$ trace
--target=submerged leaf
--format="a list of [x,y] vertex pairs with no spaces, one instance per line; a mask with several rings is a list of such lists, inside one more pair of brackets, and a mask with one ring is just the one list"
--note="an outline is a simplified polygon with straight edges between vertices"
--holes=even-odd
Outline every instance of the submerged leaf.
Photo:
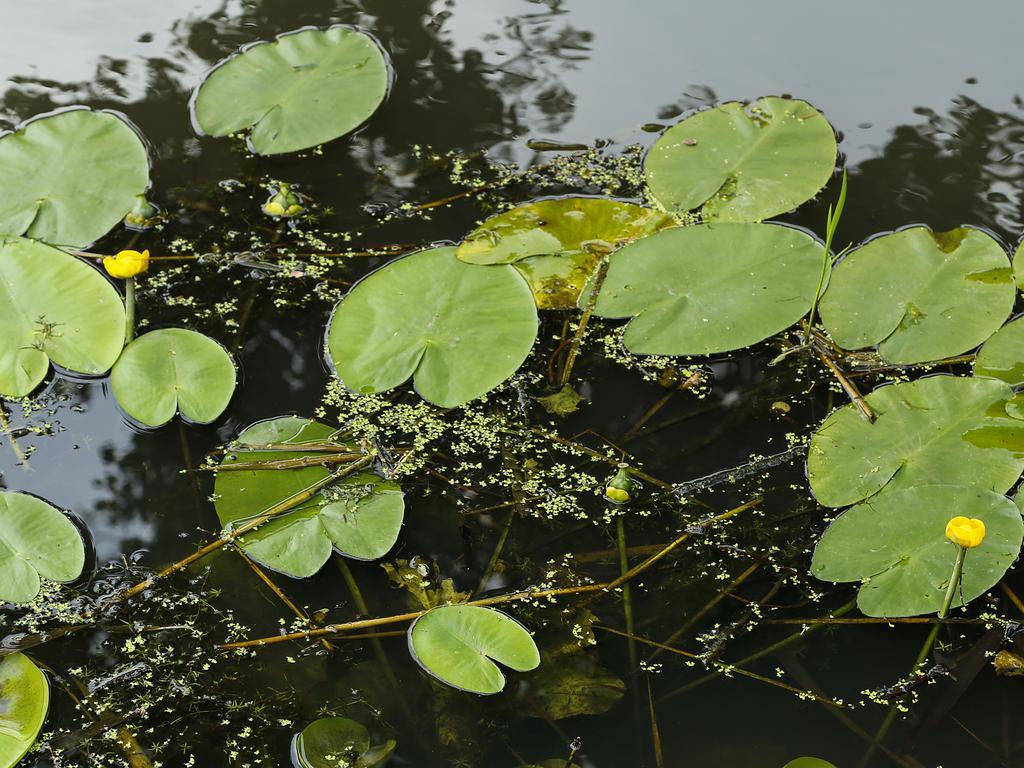
[[211,338],[193,331],[179,328],[169,328],[149,332],[131,342],[124,350],[111,372],[111,386],[118,403],[131,418],[149,427],[159,427],[170,421],[178,411],[186,421],[203,424],[212,422],[222,414],[230,401],[235,389],[236,373],[233,361],[225,348]]
[[114,364],[123,346],[125,330],[125,310],[117,290],[95,269],[73,256],[35,241],[19,238],[5,240],[0,236],[0,396],[19,397],[29,394],[44,378],[51,362],[73,372],[91,375],[103,374]]
[[811,439],[808,457],[808,478],[815,497],[824,506],[839,507],[859,502],[883,489],[890,490],[941,483],[973,485],[980,489],[1004,493],[1016,482],[1024,468],[1024,453],[1013,452],[997,441],[986,447],[964,437],[975,430],[1019,427],[1021,422],[1008,416],[1004,406],[1013,393],[1009,386],[999,380],[938,375],[911,382],[882,386],[864,398],[878,419],[870,424],[852,403],[832,411]]
[[386,56],[373,37],[352,28],[336,25],[325,30],[308,28],[280,35],[274,41],[254,43],[219,63],[208,75],[194,94],[191,106],[194,121],[203,132],[213,136],[224,136],[250,129],[249,144],[254,152],[265,155],[291,152],[309,148],[341,136],[357,128],[375,112],[386,96],[390,78]]
[[101,238],[134,207],[137,196],[145,193],[149,184],[149,162],[146,148],[139,136],[126,120],[117,114],[83,109],[72,109],[34,118],[13,132],[0,137],[0,189],[4,190],[3,204],[0,208],[0,235],[21,235],[55,245],[83,247]]
[[960,515],[983,520],[987,532],[983,542],[966,553],[960,587],[954,596],[953,607],[966,604],[996,585],[1020,553],[1024,530],[1020,512],[1010,498],[976,487],[945,485],[925,485],[884,492],[848,510],[831,523],[815,549],[810,573],[820,579],[835,582],[864,582],[858,596],[858,606],[865,615],[899,617],[938,612],[941,608],[959,547],[946,537],[946,525],[953,516]]
[[537,398],[537,400],[548,413],[558,416],[567,416],[577,411],[584,400],[571,385],[567,384],[555,393]]
[[0,491],[0,602],[27,603],[39,593],[40,577],[59,582],[68,582],[80,577],[84,564],[85,553],[83,542],[78,530],[64,513],[41,499],[19,492]]
[[837,148],[834,130],[822,115],[804,101],[767,97],[747,105],[732,101],[691,115],[666,131],[652,147],[644,162],[645,177],[653,197],[668,211],[679,214],[700,208],[705,220],[756,222],[791,210],[815,195],[828,181],[835,166]]
[[880,356],[893,363],[908,364],[954,356],[976,347],[998,330],[1012,310],[1016,295],[1005,251],[992,237],[977,229],[966,227],[938,234],[924,227],[914,227],[874,239],[852,252],[837,265],[820,305],[821,319],[837,344],[851,350],[877,345]]
[[493,694],[503,690],[506,678],[494,661],[517,671],[530,671],[540,664],[539,650],[529,632],[514,619],[495,609],[477,606],[451,605],[432,610],[417,619],[411,626],[408,633],[410,650],[417,662],[429,673],[443,682],[461,690],[481,694]]
[[26,656],[19,652],[0,658],[0,768],[13,768],[32,746],[44,723],[49,708],[49,684],[40,669]]
[[386,392],[411,378],[421,397],[441,407],[455,407],[481,396],[511,377],[530,353],[537,331],[537,309],[528,286],[511,266],[474,266],[458,261],[451,246],[425,250],[394,260],[357,283],[336,307],[329,324],[328,343],[330,358],[345,386],[359,393]]
[[814,238],[793,228],[771,224],[722,223],[690,226],[666,230],[629,245],[612,255],[608,272],[596,303],[595,314],[611,318],[633,317],[626,329],[623,342],[629,351],[641,354],[680,355],[706,355],[744,348],[790,327],[809,311],[821,275],[823,248]]
[[592,654],[583,651],[550,657],[546,653],[542,657],[543,663],[540,668],[530,679],[530,700],[527,705],[531,714],[556,720],[583,715],[593,715],[605,713],[621,700],[625,691],[625,684],[622,679],[602,666]]
[[567,309],[575,307],[579,296],[604,254],[635,240],[675,224],[674,218],[641,205],[606,198],[564,197],[527,203],[491,217],[469,235],[457,250],[458,258],[473,265],[514,264],[530,285],[539,309]]
[[372,747],[368,731],[362,724],[344,717],[326,717],[312,722],[293,738],[291,749],[292,762],[295,768],[343,768],[347,766],[354,768],[376,768],[385,764],[395,749],[396,741],[390,740],[384,744]]
[[832,763],[815,757],[801,757],[787,763],[783,768],[837,768]]
[[[397,539],[404,517],[404,497],[397,483],[384,480],[372,472],[362,472],[345,478],[314,496],[309,502],[273,519],[242,538],[242,545],[247,554],[263,565],[296,578],[313,576],[328,560],[333,549],[350,558],[365,560],[377,559],[389,551]],[[327,477],[330,470],[316,462],[312,467],[222,470],[215,481],[216,509],[221,522],[226,528],[251,518],[290,498]],[[322,446],[336,436],[336,430],[319,423],[294,417],[283,417],[256,424],[240,433],[234,446],[234,452],[225,457],[222,466],[307,458],[328,458],[330,453],[303,451],[303,443]],[[352,450],[339,445],[338,454]],[[281,447],[295,445],[294,451]]]

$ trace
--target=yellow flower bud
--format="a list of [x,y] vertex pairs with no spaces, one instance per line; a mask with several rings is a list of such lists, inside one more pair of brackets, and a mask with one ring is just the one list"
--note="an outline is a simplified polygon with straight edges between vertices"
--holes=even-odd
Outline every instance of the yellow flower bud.
[[108,274],[114,278],[129,279],[148,270],[150,255],[148,249],[141,252],[133,250],[123,250],[115,256],[108,256],[103,258],[103,265]]
[[265,215],[275,218],[291,218],[297,216],[305,211],[301,196],[292,190],[290,185],[281,183],[278,187],[278,191],[272,195],[261,207]]
[[629,500],[630,496],[629,492],[623,489],[611,486],[608,486],[605,490],[605,496],[611,501],[619,503],[623,503]]
[[274,217],[280,217],[285,215],[286,211],[284,207],[278,202],[274,201],[270,201],[263,206],[263,211],[266,215]]
[[979,546],[984,540],[986,533],[985,525],[981,520],[969,518],[962,516],[956,516],[949,521],[946,527],[946,537],[955,544],[965,548],[973,548]]

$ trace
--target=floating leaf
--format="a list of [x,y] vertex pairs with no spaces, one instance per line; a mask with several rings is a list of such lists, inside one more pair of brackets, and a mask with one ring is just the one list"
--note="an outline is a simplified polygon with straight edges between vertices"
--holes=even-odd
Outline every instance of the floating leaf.
[[40,577],[59,582],[68,582],[80,577],[84,564],[84,545],[77,528],[61,511],[39,498],[18,492],[0,491],[0,601],[23,603],[31,601],[39,592]]
[[236,372],[230,355],[219,343],[200,333],[180,328],[169,328],[149,332],[131,342],[114,365],[111,376],[111,386],[118,403],[131,418],[149,427],[159,427],[170,421],[178,411],[186,421],[203,424],[215,421],[226,408],[235,390]]
[[1006,254],[997,242],[981,230],[965,227],[939,234],[920,226],[878,237],[849,254],[837,266],[820,304],[821,319],[837,344],[847,349],[858,349],[878,344],[879,355],[892,363],[909,364],[958,355],[981,344],[1001,326],[1011,312],[1016,295]]
[[604,253],[674,224],[672,217],[649,208],[630,203],[605,198],[565,197],[527,203],[491,217],[469,235],[457,250],[458,258],[469,263],[485,265],[515,263],[517,270],[527,279],[540,309],[567,309],[575,307],[580,294]]
[[133,127],[118,114],[78,108],[40,116],[29,121],[13,132],[0,136],[0,189],[4,190],[3,204],[0,208],[0,235],[21,235],[56,245],[83,247],[102,237],[132,209],[138,195],[145,193],[149,183],[149,163],[146,147]]
[[982,544],[968,551],[964,563],[961,584],[954,597],[953,606],[966,604],[996,585],[1020,553],[1024,530],[1020,512],[1010,498],[976,487],[945,485],[927,485],[888,491],[850,508],[830,524],[816,547],[810,572],[819,579],[834,582],[864,582],[858,594],[858,607],[865,615],[899,617],[938,612],[941,608],[959,547],[945,537],[946,524],[957,515],[983,520],[987,532]]
[[[297,578],[311,577],[327,562],[333,549],[351,558],[363,560],[377,559],[389,551],[397,539],[404,517],[404,497],[399,486],[369,471],[347,477],[316,495],[310,502],[275,518],[242,538],[242,546],[253,559],[275,570]],[[255,516],[326,478],[329,472],[321,463],[310,466],[281,469],[225,470],[218,472],[215,484],[216,508],[222,525],[227,527]],[[226,457],[222,465],[310,458],[328,458],[331,453],[303,451],[303,443],[321,446],[336,435],[336,431],[325,425],[294,417],[283,417],[256,424],[242,432],[237,439],[234,452]],[[267,445],[295,445],[295,451],[279,448],[258,450]],[[339,446],[338,453],[351,450]]]
[[680,355],[704,355],[744,348],[785,329],[807,314],[819,282],[824,248],[808,235],[793,228],[770,224],[721,223],[690,226],[663,231],[618,250],[613,256],[594,310],[598,315],[611,318],[634,317],[625,330],[624,343],[629,351],[641,354]]
[[384,764],[394,750],[396,743],[392,740],[372,748],[369,734],[366,728],[358,722],[342,717],[329,717],[319,719],[310,724],[293,738],[291,749],[292,762],[295,768],[340,768],[347,765],[356,768],[375,768]]
[[313,147],[351,132],[367,120],[383,102],[389,86],[390,76],[386,56],[374,39],[363,32],[344,26],[335,26],[324,30],[304,29],[280,35],[273,41],[252,44],[222,61],[210,72],[194,94],[191,104],[193,119],[198,129],[212,136],[224,136],[250,129],[248,138],[251,151],[265,155],[291,152]]
[[537,331],[537,310],[528,285],[512,267],[503,265],[483,267],[466,264],[456,259],[454,247],[428,249],[394,260],[357,283],[336,307],[329,324],[328,343],[330,358],[345,386],[359,393],[389,391],[412,377],[416,388],[423,398],[442,407],[456,407],[483,395],[510,377],[530,353]]
[[0,658],[0,768],[14,768],[33,745],[44,723],[49,708],[49,684],[40,669],[26,656],[19,652]]
[[1003,494],[1017,481],[1024,466],[1021,456],[996,443],[986,448],[964,438],[967,432],[1019,427],[1020,422],[1007,414],[1004,407],[1013,392],[1008,385],[995,379],[940,375],[878,388],[864,398],[878,419],[870,424],[851,403],[830,413],[811,440],[808,457],[808,475],[813,493],[821,504],[831,507],[848,506],[881,491],[942,483],[971,485]]
[[463,605],[450,605],[435,609],[418,618],[411,626],[408,634],[410,651],[419,664],[429,673],[443,682],[461,690],[482,694],[494,694],[504,689],[505,677],[494,661],[517,671],[530,671],[540,664],[539,650],[529,632],[519,623],[504,613],[491,608]]
[[987,340],[978,352],[974,365],[974,375],[979,376],[988,376],[1000,379],[1014,386],[1024,384],[1024,318],[1018,318],[1006,324]]
[[738,221],[759,221],[791,210],[815,195],[828,181],[835,167],[837,147],[834,131],[824,117],[804,101],[767,97],[747,105],[733,101],[696,113],[667,130],[652,147],[644,162],[645,179],[653,197],[670,212],[678,214],[701,208],[705,220]]
[[30,393],[45,377],[51,362],[70,371],[90,375],[103,374],[113,365],[123,346],[125,327],[125,310],[117,290],[95,269],[73,256],[35,241],[18,238],[5,240],[0,237],[0,396],[21,397]]

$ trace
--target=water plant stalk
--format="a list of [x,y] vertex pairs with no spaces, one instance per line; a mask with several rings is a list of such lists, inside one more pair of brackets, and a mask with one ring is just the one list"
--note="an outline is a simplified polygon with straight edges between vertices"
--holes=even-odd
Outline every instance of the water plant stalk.
[[[606,277],[609,264],[609,251],[605,249],[601,260],[596,270],[592,288],[585,307],[571,341],[559,382],[560,386],[565,387],[571,378],[573,367],[578,356],[587,327],[595,309],[598,296]],[[592,252],[597,252],[596,245]]]
[[847,173],[844,168],[842,178],[840,192],[835,208],[830,203],[827,215],[826,226],[826,237],[821,270],[818,283],[807,319],[804,341],[805,346],[810,344],[813,326],[818,304],[822,293],[832,260],[831,255],[831,249],[832,241],[845,205],[847,189]]
[[125,278],[125,313],[126,317],[125,336],[125,344],[129,343],[135,338],[136,310],[136,286],[134,277]]

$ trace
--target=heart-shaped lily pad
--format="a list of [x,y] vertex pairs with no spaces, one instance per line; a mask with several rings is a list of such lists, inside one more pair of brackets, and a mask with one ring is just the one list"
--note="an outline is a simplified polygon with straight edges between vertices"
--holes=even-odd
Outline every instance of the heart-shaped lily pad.
[[398,386],[411,377],[422,398],[442,407],[457,407],[490,391],[511,376],[528,356],[537,333],[537,310],[528,284],[510,265],[476,266],[459,261],[452,246],[425,250],[394,260],[357,283],[335,308],[328,328],[328,348],[331,361],[347,388],[363,393],[382,392]]
[[803,101],[768,97],[749,104],[730,102],[696,113],[667,130],[652,147],[644,162],[645,178],[653,198],[672,213],[683,213],[700,208],[705,219],[756,222],[788,211],[814,196],[828,181],[835,167],[837,147],[833,128],[819,112]]
[[458,259],[475,264],[514,264],[530,285],[539,309],[567,309],[575,307],[580,294],[604,254],[633,241],[676,223],[671,216],[640,205],[606,198],[565,197],[530,202],[491,217],[469,235],[457,250]]
[[4,190],[3,204],[0,208],[0,235],[21,235],[55,245],[83,247],[102,237],[132,209],[138,195],[143,194],[149,186],[149,162],[146,148],[136,130],[121,115],[78,108],[36,117],[0,139],[0,189]]
[[[808,473],[811,489],[820,504],[831,507],[848,506],[881,491],[944,483],[969,485],[1003,494],[1018,480],[1024,467],[1024,456],[1000,443],[1000,430],[1018,430],[1022,422],[1009,416],[1004,407],[1012,395],[1011,387],[995,379],[940,375],[878,388],[864,398],[878,419],[870,424],[852,403],[835,410],[826,419],[811,439],[808,457]],[[986,446],[981,444],[985,435],[993,436]]]
[[446,684],[465,691],[481,694],[494,694],[504,689],[505,677],[495,661],[517,671],[530,671],[540,664],[539,651],[530,633],[513,618],[492,608],[463,605],[449,605],[432,610],[420,617],[411,625],[408,634],[410,652],[419,664],[429,673]]
[[1024,318],[1017,318],[1005,325],[987,340],[979,351],[974,363],[974,375],[979,376],[988,376],[1000,379],[1014,386],[1024,385]]
[[806,315],[816,292],[822,270],[823,246],[808,235],[793,228],[771,224],[715,223],[664,230],[625,247],[614,253],[594,310],[597,315],[612,318],[633,317],[624,334],[625,347],[633,353],[669,355],[704,355],[744,348],[785,329]]
[[35,241],[20,238],[0,239],[0,396],[21,397],[30,393],[45,378],[50,362],[73,372],[90,375],[103,374],[113,365],[123,346],[125,330],[125,309],[117,290],[95,269],[73,256]]
[[131,418],[148,427],[159,427],[170,421],[178,411],[186,421],[202,424],[212,422],[224,412],[233,394],[236,382],[236,371],[230,355],[219,343],[200,333],[180,328],[169,328],[152,331],[137,338],[126,347],[114,366],[111,375],[111,386],[118,403]]
[[39,592],[41,577],[62,583],[72,581],[81,575],[85,556],[84,545],[78,530],[65,514],[41,499],[20,492],[0,491],[0,601],[23,603],[31,601]]
[[191,105],[194,122],[199,130],[211,136],[225,136],[249,129],[249,145],[254,152],[265,155],[299,151],[331,140],[355,130],[374,113],[386,96],[390,81],[390,72],[385,53],[371,36],[352,28],[336,25],[324,30],[307,28],[280,35],[273,41],[252,44],[222,61],[210,72],[194,94]]
[[1017,506],[1005,496],[977,487],[946,485],[926,485],[888,491],[852,507],[831,523],[815,549],[810,572],[819,579],[835,582],[864,582],[858,596],[858,606],[865,615],[898,617],[938,612],[941,608],[959,547],[945,537],[945,528],[950,519],[959,515],[982,520],[987,531],[983,543],[966,553],[960,588],[954,595],[953,607],[966,604],[996,585],[1018,556],[1024,536],[1024,524]]
[[[253,559],[275,570],[297,578],[311,577],[326,563],[333,549],[352,559],[373,560],[385,555],[396,542],[404,517],[404,496],[397,483],[386,481],[370,471],[348,476],[320,492],[309,502],[274,519],[242,538],[243,548]],[[338,432],[323,424],[295,417],[284,417],[254,424],[239,434],[215,481],[216,512],[225,528],[255,516],[326,478],[333,458],[355,450],[342,444],[333,452],[328,449]],[[306,464],[292,468],[258,468],[261,462],[283,462]],[[257,468],[232,470],[231,464],[257,465]]]
[[319,719],[310,724],[294,737],[291,749],[292,762],[295,768],[340,768],[345,765],[354,768],[375,768],[385,763],[397,745],[393,739],[372,748],[369,733],[362,724],[344,717],[328,717]]
[[0,768],[14,768],[32,746],[44,723],[49,708],[49,684],[40,669],[24,654],[16,653],[0,658]]
[[974,348],[994,334],[1011,312],[1016,294],[1007,257],[1001,246],[986,233],[968,226],[940,234],[919,226],[876,238],[847,255],[836,267],[820,305],[821,318],[837,344],[847,349],[858,349],[878,344],[879,355],[892,363],[908,364],[950,357]]

